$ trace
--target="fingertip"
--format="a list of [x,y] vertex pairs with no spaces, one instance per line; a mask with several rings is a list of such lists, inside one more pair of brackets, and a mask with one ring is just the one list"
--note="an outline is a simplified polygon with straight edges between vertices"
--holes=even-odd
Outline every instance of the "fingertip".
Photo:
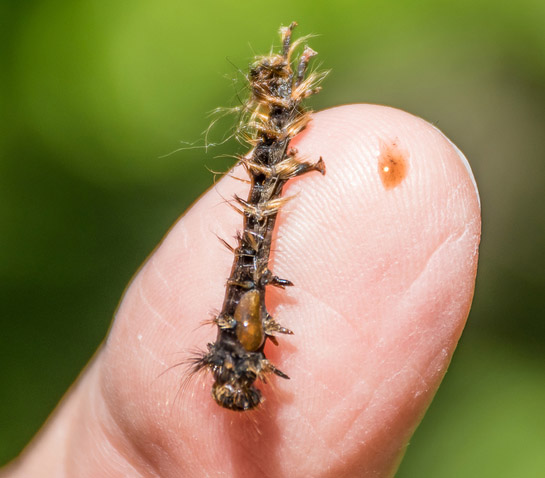
[[284,194],[296,196],[278,222],[278,246],[275,251],[274,262],[280,273],[321,297],[330,293],[334,302],[347,308],[347,297],[331,286],[334,280],[341,281],[350,299],[349,304],[360,305],[358,288],[370,288],[377,299],[384,294],[376,287],[383,285],[390,275],[411,280],[412,271],[422,269],[431,253],[442,241],[466,234],[469,238],[467,243],[473,253],[467,255],[476,261],[480,230],[480,207],[475,182],[468,165],[459,151],[440,131],[422,119],[397,109],[375,105],[349,105],[323,111],[315,115],[307,130],[294,141],[300,155],[309,160],[322,156],[327,168],[327,176],[309,175],[288,183]]
[[[347,457],[343,465],[361,476],[390,470],[440,382],[465,322],[473,291],[480,231],[480,210],[474,182],[456,149],[439,131],[421,119],[395,109],[372,105],[349,105],[317,113],[305,131],[293,141],[301,157],[313,163],[322,157],[327,171],[324,177],[316,171],[287,183],[285,196],[294,196],[279,215],[270,266],[275,274],[297,285],[285,290],[267,289],[267,307],[278,321],[296,334],[280,339],[280,347],[267,347],[267,354],[292,380],[260,386],[266,398],[259,420],[261,429],[276,431],[273,435],[260,437],[261,450],[269,450],[269,441],[274,437],[275,460],[288,470],[297,465],[299,476],[321,476],[321,470],[339,467],[339,456]],[[147,414],[138,423],[130,422],[130,430],[139,430],[152,421],[155,427],[145,437],[180,431],[167,448],[177,462],[196,467],[208,452],[207,464],[215,466],[227,451],[219,446],[201,447],[183,440],[186,433],[205,444],[221,433],[235,436],[228,423],[243,423],[217,407],[209,396],[210,381],[175,400],[180,373],[159,375],[178,361],[182,352],[204,347],[216,335],[214,329],[198,326],[222,300],[233,257],[217,239],[216,234],[229,242],[241,226],[241,217],[225,204],[235,193],[244,196],[249,186],[226,176],[207,193],[176,224],[133,283],[121,307],[108,345],[118,362],[124,364],[116,383],[138,382],[139,400],[145,400]],[[145,377],[138,368],[127,372],[138,359],[148,364]],[[118,393],[120,403],[132,402],[127,387]]]

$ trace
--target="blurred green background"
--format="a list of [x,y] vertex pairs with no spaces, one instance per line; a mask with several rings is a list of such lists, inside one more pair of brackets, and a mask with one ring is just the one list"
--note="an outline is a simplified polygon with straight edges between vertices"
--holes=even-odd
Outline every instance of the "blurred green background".
[[[214,157],[241,151],[234,141],[208,150],[192,149],[162,157],[189,142],[202,142],[202,132],[211,123],[207,113],[219,106],[236,106],[244,84],[237,69],[244,69],[255,52],[267,52],[280,24],[299,21],[299,34],[319,33],[311,42],[324,68],[333,70],[312,105],[316,109],[352,102],[382,103],[405,109],[437,125],[467,154],[478,182],[483,206],[483,240],[475,300],[469,322],[442,388],[412,440],[397,477],[545,477],[545,221],[545,1],[404,1],[366,2],[330,1],[224,2],[61,0],[0,0],[0,465],[15,457],[35,433],[104,338],[117,303],[129,279],[173,222],[214,180],[207,168],[225,171],[230,161]],[[211,141],[220,141],[231,126],[229,120],[213,129]]]

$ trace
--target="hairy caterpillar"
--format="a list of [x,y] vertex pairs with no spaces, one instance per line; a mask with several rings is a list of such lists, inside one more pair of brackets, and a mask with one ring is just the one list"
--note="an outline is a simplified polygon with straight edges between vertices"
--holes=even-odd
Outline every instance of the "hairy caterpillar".
[[257,407],[262,401],[261,393],[254,385],[257,379],[266,382],[266,376],[272,373],[283,378],[290,378],[265,358],[264,347],[267,339],[278,345],[275,335],[294,333],[278,323],[267,311],[265,305],[266,286],[284,287],[293,285],[290,281],[275,276],[268,267],[273,231],[278,212],[288,199],[282,196],[282,188],[288,180],[311,171],[317,171],[325,175],[325,166],[322,158],[312,164],[298,159],[296,150],[289,147],[290,140],[305,128],[310,119],[309,112],[303,108],[301,101],[320,90],[317,85],[324,75],[306,74],[309,61],[316,53],[306,45],[297,60],[293,59],[294,51],[304,40],[291,41],[292,31],[298,24],[294,23],[280,29],[282,44],[281,53],[256,58],[247,77],[251,95],[244,109],[246,120],[243,130],[252,149],[249,154],[238,159],[250,176],[251,188],[247,199],[236,196],[233,206],[243,217],[243,226],[237,237],[237,248],[227,246],[235,255],[230,276],[227,281],[225,297],[221,311],[213,320],[218,328],[216,342],[208,344],[208,351],[193,358],[193,373],[208,368],[214,377],[212,396],[219,405],[231,410],[244,411]]

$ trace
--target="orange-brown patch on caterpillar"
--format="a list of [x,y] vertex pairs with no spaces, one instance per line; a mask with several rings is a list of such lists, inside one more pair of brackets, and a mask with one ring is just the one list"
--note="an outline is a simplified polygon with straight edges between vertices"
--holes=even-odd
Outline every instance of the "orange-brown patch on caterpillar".
[[254,289],[247,292],[243,295],[238,304],[235,311],[234,317],[237,324],[236,329],[236,334],[238,339],[244,348],[249,351],[255,351],[263,344],[264,336],[261,314],[261,301],[259,291]]
[[382,183],[385,189],[392,189],[399,185],[405,178],[408,172],[408,159],[409,155],[407,151],[400,148],[397,141],[387,143],[383,141],[380,142],[380,150],[378,158],[378,172]]

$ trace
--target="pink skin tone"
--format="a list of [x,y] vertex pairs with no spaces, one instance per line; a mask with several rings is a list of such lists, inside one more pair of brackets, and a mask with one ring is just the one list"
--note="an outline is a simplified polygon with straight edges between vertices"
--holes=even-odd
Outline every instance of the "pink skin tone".
[[[133,279],[120,305],[108,339],[29,448],[2,474],[2,478],[29,477],[235,477],[389,477],[395,472],[410,437],[432,399],[447,368],[468,314],[474,289],[480,234],[480,204],[471,172],[460,153],[437,129],[415,116],[390,108],[372,105],[349,105],[320,112],[292,144],[303,158],[314,162],[322,155],[327,169],[325,177],[314,171],[287,183],[284,195],[293,197],[280,213],[270,266],[274,273],[296,284],[284,291],[268,287],[267,307],[281,324],[293,330],[296,335],[279,337],[280,347],[267,343],[267,357],[292,380],[271,377],[268,384],[258,384],[266,399],[259,410],[240,414],[219,408],[210,397],[211,375],[203,374],[184,382],[187,367],[177,365],[195,348],[202,349],[216,337],[213,325],[198,326],[220,308],[233,257],[217,240],[216,234],[234,245],[232,238],[241,225],[241,218],[223,199],[247,194],[248,184],[225,176],[183,216]],[[377,168],[383,146],[394,144],[407,160],[406,177],[395,187],[385,189]],[[232,174],[246,177],[241,167]]]

